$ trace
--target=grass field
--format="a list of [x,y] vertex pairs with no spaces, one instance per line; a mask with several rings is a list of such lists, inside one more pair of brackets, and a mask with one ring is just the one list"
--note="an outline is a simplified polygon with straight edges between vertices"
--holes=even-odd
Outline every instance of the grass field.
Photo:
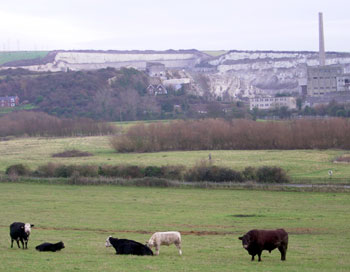
[[45,57],[48,53],[48,51],[13,51],[9,52],[0,52],[0,65],[4,64],[4,63],[17,60],[32,59]]
[[0,108],[0,118],[1,116],[14,111],[25,110],[31,110],[36,108],[37,107],[31,104],[27,104],[25,105],[21,105],[14,107],[4,108]]
[[[248,166],[278,166],[286,170],[289,176],[293,178],[295,182],[304,182],[308,180],[315,183],[327,181],[334,182],[350,183],[350,164],[345,164],[332,162],[336,157],[349,152],[342,150],[264,150],[240,151],[189,151],[146,153],[116,153],[109,144],[109,136],[93,137],[57,138],[16,138],[9,141],[0,141],[0,171],[4,171],[10,165],[21,163],[25,164],[33,170],[39,166],[50,162],[68,164],[127,164],[147,166],[152,165],[158,166],[163,165],[181,165],[192,166],[201,161],[208,159],[208,154],[211,153],[213,163],[217,165],[230,167],[237,170],[242,170]],[[76,149],[93,153],[95,156],[76,158],[52,158],[51,155],[55,153],[64,151],[71,149]],[[330,168],[333,172],[333,177],[331,181],[328,177],[328,171]]]
[[203,53],[208,54],[208,55],[216,57],[227,53],[229,51],[225,50],[205,50],[207,51],[203,51]]
[[[0,271],[205,271],[350,271],[350,230],[348,226],[350,219],[350,199],[348,194],[338,193],[308,193],[231,190],[181,189],[159,189],[110,186],[79,186],[0,183],[0,254],[1,258]],[[109,235],[145,242],[154,231],[177,230],[182,232],[183,245],[183,256],[179,256],[175,246],[161,247],[160,255],[152,257],[116,256],[114,249],[104,247],[105,240]],[[253,228],[270,229],[284,227],[289,233],[289,244],[286,262],[281,262],[277,249],[270,254],[264,250],[261,263],[250,261],[250,256],[242,247],[238,237]],[[10,247],[9,230],[8,226],[15,221],[29,222],[35,225],[30,238],[28,251]],[[62,240],[67,247],[59,253],[38,253],[33,248],[43,242],[57,242]]]

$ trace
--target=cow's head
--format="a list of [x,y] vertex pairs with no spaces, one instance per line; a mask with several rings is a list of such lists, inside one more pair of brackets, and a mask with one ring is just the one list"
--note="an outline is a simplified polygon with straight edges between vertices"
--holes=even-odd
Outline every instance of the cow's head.
[[246,235],[239,237],[239,240],[243,240],[242,241],[243,248],[247,249],[249,247],[250,243],[250,236],[246,234]]
[[110,238],[113,236],[109,236],[106,240],[105,246],[107,247],[111,247],[112,245],[110,242]]
[[146,242],[146,244],[145,245],[151,249],[154,245],[154,241],[151,237],[150,240]]
[[24,226],[24,230],[27,235],[29,236],[31,232],[31,227],[34,227],[34,225],[29,223],[26,223]]

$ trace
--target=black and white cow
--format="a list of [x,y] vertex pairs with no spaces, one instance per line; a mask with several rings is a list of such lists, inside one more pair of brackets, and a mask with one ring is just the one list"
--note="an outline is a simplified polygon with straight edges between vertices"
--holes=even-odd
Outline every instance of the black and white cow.
[[27,248],[28,241],[31,231],[31,227],[35,226],[34,225],[29,223],[15,222],[10,225],[11,246],[12,249],[13,247],[13,243],[14,239],[17,243],[19,249],[20,247],[19,241],[21,241],[22,245],[22,249]]
[[122,254],[143,255],[153,255],[153,253],[151,249],[144,245],[138,242],[132,240],[124,239],[120,239],[114,238],[110,235],[106,240],[105,247],[109,247],[113,246],[116,250],[116,254]]
[[57,243],[48,243],[48,242],[40,244],[41,245],[36,246],[36,250],[40,251],[41,252],[49,251],[54,252],[58,251],[64,248],[65,248],[64,243],[61,241]]

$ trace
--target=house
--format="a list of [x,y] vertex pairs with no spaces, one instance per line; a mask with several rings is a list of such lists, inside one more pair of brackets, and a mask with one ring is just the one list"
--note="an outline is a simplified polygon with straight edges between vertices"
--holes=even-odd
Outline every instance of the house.
[[168,93],[166,88],[161,84],[150,84],[147,88],[147,93],[150,95],[155,95],[153,96],[162,95],[166,95]]
[[16,96],[12,96],[0,97],[0,108],[4,108],[13,107],[17,106],[19,103],[19,99],[17,95]]

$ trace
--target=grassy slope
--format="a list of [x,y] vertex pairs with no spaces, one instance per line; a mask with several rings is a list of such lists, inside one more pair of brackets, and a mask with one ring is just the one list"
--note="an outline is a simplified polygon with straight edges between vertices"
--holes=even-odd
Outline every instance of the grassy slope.
[[[348,227],[350,199],[347,194],[323,193],[300,193],[222,190],[180,189],[131,188],[112,186],[71,186],[16,184],[0,183],[0,254],[1,258],[0,271],[172,271],[350,271],[350,259],[346,257],[350,251],[350,231]],[[161,247],[161,256],[155,257],[115,256],[113,249],[104,247],[104,241],[108,235],[136,240],[142,242],[146,241],[152,232],[160,230],[178,230],[183,232],[183,257],[178,256],[175,246]],[[250,261],[250,257],[241,245],[237,237],[254,227],[259,228],[271,228],[284,227],[290,234],[287,262],[280,262],[279,251],[263,252],[261,263]],[[28,250],[10,249],[8,226],[14,221],[29,221],[36,225],[30,238]],[[55,253],[39,253],[34,250],[35,246],[45,241],[57,242],[62,239],[67,247],[63,251]],[[209,231],[219,235],[196,235],[190,231]],[[235,217],[235,215],[251,215],[251,217]]]
[[211,56],[216,57],[227,53],[229,51],[225,50],[206,50],[202,52]]
[[43,58],[41,57],[45,57],[48,53],[48,51],[14,51],[10,52],[0,52],[0,65],[1,65],[7,62],[11,61],[27,59],[34,59],[38,57]]
[[[125,154],[115,153],[113,149],[109,146],[109,136],[101,136],[99,137],[65,138],[20,138],[7,141],[0,141],[0,171],[4,171],[10,165],[24,163],[34,170],[37,166],[51,162],[69,164],[117,164],[152,165],[182,165],[191,166],[202,160],[207,160],[209,152],[215,164],[241,170],[248,166],[254,166],[256,167],[265,165],[274,166],[279,166],[287,170],[289,175],[297,180],[311,178],[317,181],[322,181],[322,179],[328,179],[328,170],[333,169],[333,181],[337,182],[336,178],[348,179],[350,176],[350,168],[348,164],[335,164],[331,162],[336,157],[347,152],[340,150],[293,150],[285,151],[275,150],[271,151],[267,150],[239,151],[190,151],[147,153],[133,153]],[[62,152],[69,149],[77,149],[90,152],[95,155],[91,157],[73,158],[51,158],[52,153]]]

